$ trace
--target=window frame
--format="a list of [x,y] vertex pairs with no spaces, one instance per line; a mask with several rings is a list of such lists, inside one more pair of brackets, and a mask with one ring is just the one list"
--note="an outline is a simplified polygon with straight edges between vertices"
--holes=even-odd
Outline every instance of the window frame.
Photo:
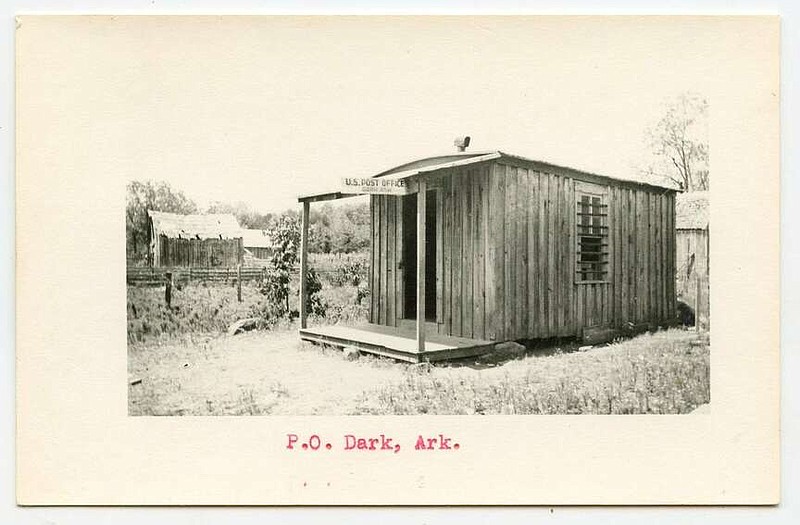
[[[611,227],[610,220],[611,214],[608,187],[596,184],[576,181],[575,192],[575,209],[574,213],[575,221],[575,241],[574,245],[575,251],[574,280],[575,284],[607,284],[611,282]],[[599,261],[585,261],[581,259],[582,254],[595,252],[582,252],[581,248],[587,244],[582,240],[586,237],[599,239]],[[593,222],[596,216],[600,224],[581,224],[587,215],[584,206],[583,197],[590,198],[588,218]],[[584,265],[594,263],[600,268],[593,267],[587,271]],[[590,229],[592,234],[582,233],[584,228]],[[593,203],[590,199],[599,199],[599,203]],[[586,274],[595,278],[583,278]],[[594,208],[599,208],[598,212]],[[599,230],[595,234],[595,229]]]

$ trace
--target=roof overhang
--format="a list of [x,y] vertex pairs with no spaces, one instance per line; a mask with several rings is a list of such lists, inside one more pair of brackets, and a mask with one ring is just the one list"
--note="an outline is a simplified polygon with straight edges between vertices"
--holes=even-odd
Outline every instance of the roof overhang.
[[[388,180],[408,180],[441,170],[479,163],[500,158],[502,155],[499,151],[479,154],[465,155],[461,156],[457,155],[446,156],[447,162],[432,163],[400,171],[396,168],[381,173],[372,177]],[[319,202],[366,195],[361,193],[347,193],[340,191],[330,190],[317,193],[305,194],[298,197],[298,202]],[[432,161],[440,157],[432,157],[421,161]],[[398,168],[412,165],[420,161],[402,165]],[[411,193],[416,191],[413,187]]]
[[[676,192],[676,189],[630,179],[625,179],[605,176],[553,164],[499,151],[481,153],[432,157],[404,164],[373,176],[375,178],[394,180],[421,178],[443,170],[462,167],[494,160],[502,159],[512,164],[568,177],[587,182],[638,188],[661,193]],[[297,198],[299,202],[313,202],[333,200],[364,195],[360,194],[346,193],[339,191],[329,191],[303,195]],[[439,158],[443,162],[435,162]]]
[[406,179],[421,175],[446,169],[470,165],[497,159],[501,158],[504,155],[498,151],[445,162],[436,164],[432,164],[406,170],[381,174],[374,176],[384,179],[397,180]]
[[363,194],[344,193],[340,191],[329,191],[331,190],[314,193],[306,194],[298,196],[298,202],[304,203],[307,202],[318,202],[342,199],[346,198],[363,196]]

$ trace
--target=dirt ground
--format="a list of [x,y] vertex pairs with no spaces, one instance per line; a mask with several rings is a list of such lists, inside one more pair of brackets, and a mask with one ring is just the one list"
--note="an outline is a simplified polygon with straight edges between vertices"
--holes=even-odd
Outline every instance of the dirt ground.
[[[646,334],[635,339],[580,352],[575,343],[553,342],[529,349],[525,356],[498,355],[435,366],[431,369],[364,355],[355,361],[346,361],[338,350],[301,342],[295,329],[213,337],[194,337],[157,344],[130,344],[129,349],[129,414],[135,415],[336,415],[382,413],[486,413],[513,413],[526,403],[525,413],[542,409],[559,412],[605,410],[605,404],[625,408],[619,403],[633,404],[635,412],[653,404],[646,400],[624,400],[630,390],[640,388],[642,396],[659,397],[653,384],[663,372],[649,367],[629,368],[640,363],[659,363],[677,359],[685,370],[684,347],[688,353],[702,336],[689,332],[675,331]],[[572,407],[564,404],[564,398],[602,398],[602,403]],[[701,403],[695,395],[687,406],[680,398],[681,407],[665,411],[690,411]],[[698,398],[704,400],[708,386],[702,373],[693,389],[702,391]],[[707,363],[708,337],[703,343],[701,362]],[[494,406],[486,399],[501,398]],[[675,394],[666,384],[666,392],[673,398]]]
[[281,415],[346,414],[363,391],[400,378],[403,372],[403,365],[384,360],[364,358],[354,362],[344,361],[340,352],[299,341],[297,331],[253,332],[235,336],[209,337],[157,345],[137,345],[129,348],[129,381],[129,411],[130,415],[215,415],[268,414]]

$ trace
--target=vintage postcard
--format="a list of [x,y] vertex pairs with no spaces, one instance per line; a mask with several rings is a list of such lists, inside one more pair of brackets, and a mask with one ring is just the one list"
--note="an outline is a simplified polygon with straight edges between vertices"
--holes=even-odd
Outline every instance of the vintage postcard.
[[779,497],[779,133],[779,23],[777,17],[293,16],[20,16],[17,22],[17,500],[23,505],[304,504],[775,504]]

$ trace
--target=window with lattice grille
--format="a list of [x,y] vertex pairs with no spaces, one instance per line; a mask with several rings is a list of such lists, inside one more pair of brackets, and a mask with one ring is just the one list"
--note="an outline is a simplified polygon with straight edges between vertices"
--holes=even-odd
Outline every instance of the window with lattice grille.
[[608,257],[608,206],[603,195],[578,193],[576,230],[577,229],[577,256],[576,281],[581,282],[601,282],[607,280],[609,262]]

